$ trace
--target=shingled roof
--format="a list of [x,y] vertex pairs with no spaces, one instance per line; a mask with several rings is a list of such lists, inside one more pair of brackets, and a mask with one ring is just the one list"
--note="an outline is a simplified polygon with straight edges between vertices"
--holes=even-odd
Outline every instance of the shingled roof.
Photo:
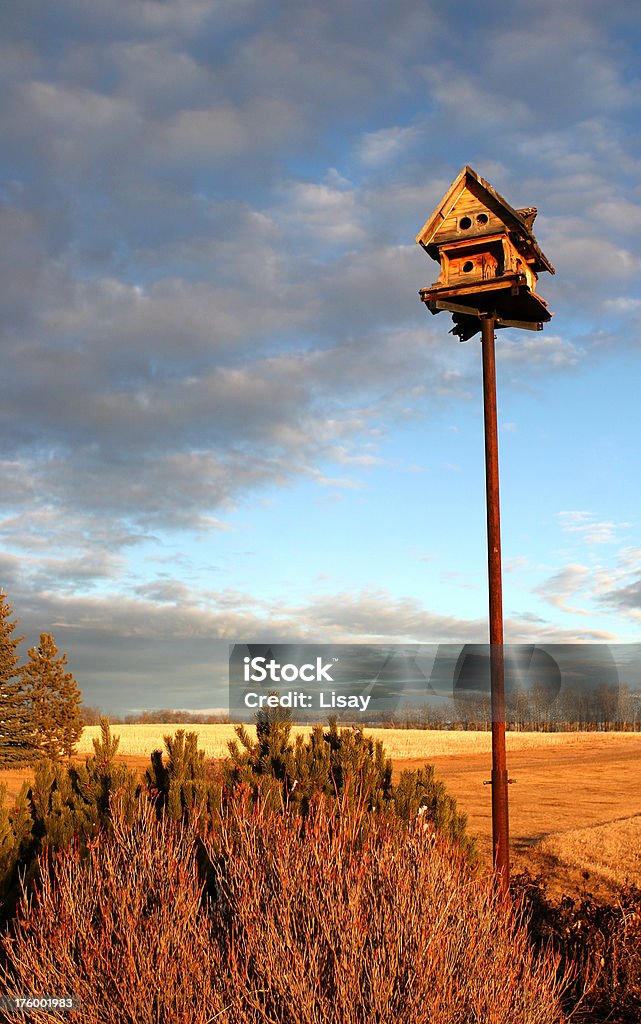
[[513,237],[515,243],[533,262],[534,271],[546,270],[554,274],[554,268],[539,247],[531,230],[536,214],[536,208],[532,207],[516,210],[486,181],[482,178],[469,166],[465,166],[459,174],[415,239],[434,259],[438,260],[438,247],[433,241],[443,222],[452,211],[459,199],[466,189],[474,195],[498,216]]

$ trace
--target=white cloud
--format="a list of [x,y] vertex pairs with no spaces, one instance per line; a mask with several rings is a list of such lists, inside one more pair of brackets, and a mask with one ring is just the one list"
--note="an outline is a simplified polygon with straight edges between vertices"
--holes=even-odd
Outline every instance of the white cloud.
[[159,121],[150,135],[147,159],[160,160],[163,164],[192,166],[197,161],[202,168],[213,167],[229,159],[248,160],[259,159],[260,152],[295,137],[300,128],[298,107],[292,102],[283,98],[255,97],[241,107],[227,101],[209,106],[180,110],[163,121]]
[[62,85],[44,81],[32,81],[25,86],[26,99],[33,116],[47,122],[58,134],[83,133],[86,141],[86,133],[96,134],[111,130],[123,120],[129,122],[136,117],[135,107],[129,99],[102,94],[89,89]]
[[554,220],[548,220],[548,239],[545,244],[554,255],[554,264],[558,274],[577,279],[584,284],[600,283],[607,282],[611,283],[636,278],[641,270],[641,258],[637,252],[617,244],[596,231],[592,234],[586,233],[586,226],[568,218],[558,218]]
[[578,365],[584,355],[573,342],[558,335],[545,332],[521,332],[518,338],[507,337],[501,332],[498,336],[500,345],[498,356],[501,362],[510,366],[547,367],[558,369],[572,368]]
[[580,564],[571,564],[564,567],[552,575],[547,581],[535,588],[535,592],[544,598],[548,603],[565,612],[582,615],[589,615],[590,611],[568,604],[569,598],[585,590],[591,579],[591,572],[589,568]]
[[285,229],[299,235],[312,254],[320,241],[343,245],[354,245],[367,239],[363,225],[359,222],[362,214],[354,191],[343,186],[336,187],[328,183],[289,182],[284,191],[284,203],[281,209],[273,212],[274,219]]
[[614,314],[621,314],[625,315],[632,314],[638,314],[641,310],[641,299],[637,299],[630,296],[621,296],[611,299],[606,299],[603,304],[605,310]]
[[507,125],[519,125],[529,117],[528,101],[526,97],[522,99],[513,91],[509,94],[494,88],[490,77],[484,74],[474,74],[467,71],[459,64],[442,60],[421,69],[431,96],[439,105],[441,119],[460,132],[470,128],[475,132],[489,132],[498,127],[503,131]]
[[392,160],[401,160],[406,151],[417,142],[419,135],[418,129],[414,126],[394,126],[394,127],[368,132],[362,136],[357,145],[357,153],[359,158],[364,164],[376,166],[386,163]]
[[616,542],[620,531],[626,528],[629,524],[609,521],[600,521],[591,513],[583,511],[562,511],[557,514],[562,528],[565,532],[576,534],[587,544],[610,544]]

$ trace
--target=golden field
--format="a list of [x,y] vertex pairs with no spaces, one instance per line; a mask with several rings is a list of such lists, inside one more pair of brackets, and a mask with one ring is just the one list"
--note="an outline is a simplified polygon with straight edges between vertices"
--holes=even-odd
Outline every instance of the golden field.
[[[393,760],[429,758],[445,755],[483,754],[491,752],[491,732],[486,732],[407,729],[389,729],[365,728],[366,735],[383,741],[386,752]],[[149,755],[154,749],[164,749],[163,736],[174,734],[179,729],[198,734],[200,747],[211,758],[222,758],[228,755],[227,742],[235,737],[235,726],[231,724],[189,725],[126,724],[112,726],[112,733],[120,738],[119,753],[125,755]],[[641,734],[553,733],[508,732],[506,737],[507,751],[545,749],[602,744],[606,750],[614,735],[623,742],[636,743],[641,751]],[[93,754],[93,739],[101,735],[99,726],[85,727],[77,748],[78,754]],[[295,726],[292,731],[293,736],[309,734],[309,727]],[[253,736],[253,727],[248,725],[248,730]]]
[[622,820],[592,827],[551,834],[541,841],[538,851],[543,858],[548,858],[564,869],[580,872],[582,876],[593,877],[603,883],[618,886],[631,882],[639,885],[641,877],[641,814]]

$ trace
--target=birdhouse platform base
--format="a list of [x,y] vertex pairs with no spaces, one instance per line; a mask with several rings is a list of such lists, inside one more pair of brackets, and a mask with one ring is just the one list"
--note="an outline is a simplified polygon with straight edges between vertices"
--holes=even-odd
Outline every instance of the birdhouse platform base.
[[454,314],[455,329],[453,333],[458,334],[462,341],[481,331],[480,317],[490,317],[494,319],[497,327],[517,327],[537,331],[542,329],[543,324],[552,318],[544,300],[529,288],[525,277],[519,273],[477,283],[434,286],[420,290],[419,295],[433,314],[446,310]]

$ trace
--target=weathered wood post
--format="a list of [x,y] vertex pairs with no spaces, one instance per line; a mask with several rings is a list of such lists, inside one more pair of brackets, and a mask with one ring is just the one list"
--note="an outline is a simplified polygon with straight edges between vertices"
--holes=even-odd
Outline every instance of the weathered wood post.
[[481,331],[483,379],[488,557],[490,668],[492,731],[492,800],[493,860],[499,886],[507,892],[509,884],[508,782],[505,735],[505,696],[498,446],[495,354],[495,328],[514,327],[538,331],[551,317],[544,300],[534,292],[540,270],[555,271],[537,244],[531,229],[537,212],[535,208],[514,209],[488,184],[466,165],[415,239],[441,267],[438,282],[418,293],[433,315],[445,309],[453,313],[454,327],[451,332],[464,342]]

